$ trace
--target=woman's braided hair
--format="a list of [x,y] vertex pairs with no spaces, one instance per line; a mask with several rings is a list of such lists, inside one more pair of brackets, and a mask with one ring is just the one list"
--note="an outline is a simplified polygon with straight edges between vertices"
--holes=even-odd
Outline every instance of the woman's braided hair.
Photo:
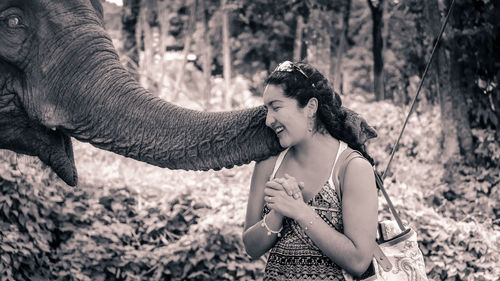
[[[373,165],[374,162],[372,158],[366,151],[364,145],[358,141],[357,136],[353,128],[346,121],[347,113],[342,107],[342,102],[340,96],[332,90],[327,79],[316,69],[308,64],[299,62],[293,64],[301,70],[291,71],[274,71],[265,81],[265,83],[284,87],[283,88],[286,96],[297,100],[300,107],[304,108],[312,97],[318,99],[318,108],[314,131],[321,133],[328,133],[335,138],[344,141],[352,148],[358,151]],[[305,76],[299,71],[303,71],[307,76]]]

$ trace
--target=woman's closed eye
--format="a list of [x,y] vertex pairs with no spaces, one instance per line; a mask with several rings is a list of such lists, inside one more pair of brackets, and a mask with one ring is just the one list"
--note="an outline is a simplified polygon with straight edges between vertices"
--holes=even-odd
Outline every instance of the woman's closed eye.
[[278,111],[278,110],[283,107],[279,106],[271,105],[267,106],[268,105],[264,106],[267,107],[265,108],[274,112]]

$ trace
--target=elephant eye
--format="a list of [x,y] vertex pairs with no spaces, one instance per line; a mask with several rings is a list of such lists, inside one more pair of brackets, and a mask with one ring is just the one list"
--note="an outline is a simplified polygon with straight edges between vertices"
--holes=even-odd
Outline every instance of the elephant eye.
[[13,28],[20,27],[21,25],[21,18],[18,16],[13,15],[13,16],[8,17],[7,20],[8,27]]

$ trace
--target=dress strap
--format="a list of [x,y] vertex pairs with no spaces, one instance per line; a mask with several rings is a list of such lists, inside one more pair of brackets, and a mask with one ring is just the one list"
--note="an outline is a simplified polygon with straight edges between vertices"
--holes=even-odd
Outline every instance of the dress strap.
[[270,177],[270,181],[271,180],[275,177],[275,175],[281,164],[284,158],[290,147],[287,148],[279,154],[277,159],[272,173]]
[[333,182],[332,178],[333,176],[333,172],[335,168],[335,164],[336,165],[340,155],[345,151],[348,147],[347,143],[343,142],[344,141],[339,140],[339,146],[334,163],[332,167],[332,170],[329,178],[329,182],[333,187]]

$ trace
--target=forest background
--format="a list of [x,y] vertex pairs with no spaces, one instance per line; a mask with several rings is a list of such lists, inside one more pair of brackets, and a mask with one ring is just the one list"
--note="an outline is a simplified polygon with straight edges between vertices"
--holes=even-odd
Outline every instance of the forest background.
[[[282,60],[307,60],[327,75],[346,105],[358,112],[376,128],[379,137],[369,142],[368,149],[380,171],[384,169],[418,86],[432,47],[451,1],[445,0],[345,0],[341,1],[187,0],[126,0],[121,7],[104,1],[105,24],[124,63],[143,85],[166,100],[194,109],[215,111],[260,106],[264,78]],[[252,164],[220,171],[192,172],[162,169],[112,154],[74,140],[76,165],[81,176],[78,188],[69,188],[36,159],[0,150],[0,280],[253,280],[261,278],[265,259],[251,260],[243,250],[241,236]],[[497,280],[500,275],[500,189],[500,95],[499,12],[498,1],[478,0],[457,0],[438,50],[385,182],[386,187],[403,219],[416,230],[430,280]],[[385,201],[380,199],[380,218],[390,216]]]

